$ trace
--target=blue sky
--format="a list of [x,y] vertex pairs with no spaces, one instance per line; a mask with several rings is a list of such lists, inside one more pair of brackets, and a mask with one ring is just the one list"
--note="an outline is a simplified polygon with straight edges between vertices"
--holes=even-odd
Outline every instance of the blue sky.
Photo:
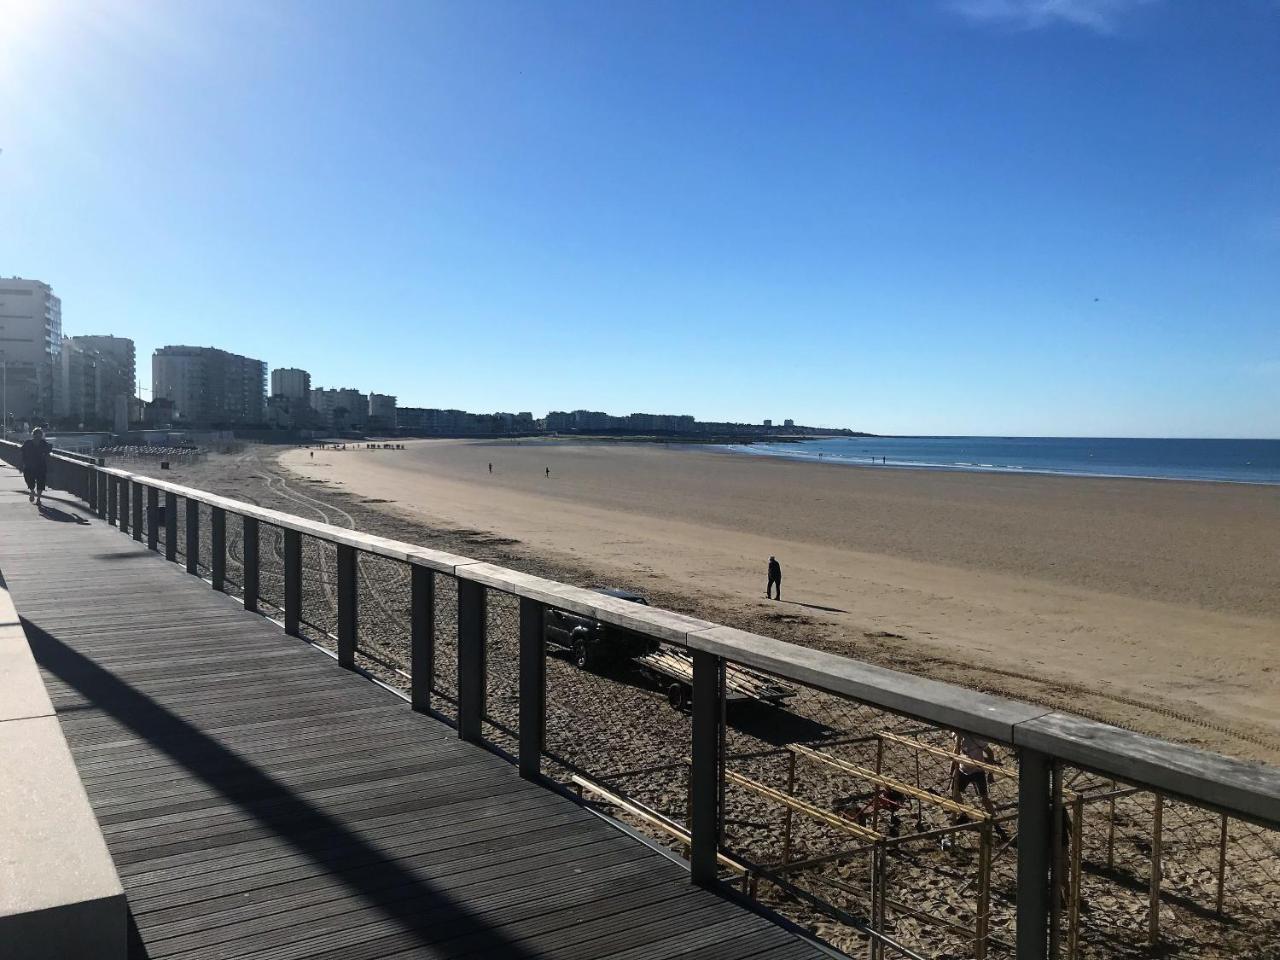
[[592,409],[688,413],[707,419],[784,419],[882,432],[1280,437],[1280,5],[1272,0],[837,0],[829,2],[348,2],[0,0],[0,224],[0,272],[47,280],[63,298],[66,331],[134,336],[146,385],[151,350],[166,343],[210,344],[312,372],[314,384],[394,392],[402,404],[492,410]]

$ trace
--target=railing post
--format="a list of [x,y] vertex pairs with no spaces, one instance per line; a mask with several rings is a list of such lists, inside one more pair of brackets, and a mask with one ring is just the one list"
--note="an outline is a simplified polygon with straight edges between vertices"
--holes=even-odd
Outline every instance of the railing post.
[[524,779],[535,780],[540,777],[540,761],[545,739],[545,670],[544,605],[532,599],[521,597],[520,602],[519,640],[519,772]]
[[411,564],[411,699],[413,710],[421,712],[429,712],[432,681],[434,672],[434,572],[428,568]]
[[165,556],[167,561],[176,563],[177,553],[177,497],[175,493],[166,491],[165,496],[165,527],[166,531],[165,544]]
[[91,466],[87,466],[88,476],[88,493],[87,500],[91,511],[97,512],[99,503],[98,496],[98,475],[96,469]]
[[458,734],[461,739],[471,742],[479,742],[482,738],[482,720],[485,708],[485,671],[486,615],[485,588],[480,584],[459,578],[457,582],[458,608],[458,655],[457,678],[458,700]]
[[156,488],[147,486],[147,545],[149,550],[158,551],[159,533],[158,525],[159,513],[159,492]]
[[1218,861],[1216,877],[1216,904],[1215,911],[1220,919],[1223,915],[1226,865],[1229,833],[1229,817],[1224,813],[1221,819],[1221,824]]
[[[302,605],[302,568],[301,535],[299,531],[286,528],[283,532],[284,554],[283,560],[284,570],[284,616],[285,630],[288,635],[295,636],[300,634],[301,609]],[[339,590],[341,591],[341,576]]]
[[1048,955],[1051,960],[1060,960],[1061,955],[1062,913],[1068,902],[1066,878],[1066,847],[1068,835],[1063,815],[1065,811],[1062,784],[1062,764],[1055,760],[1051,765],[1050,834],[1051,841],[1049,931]]
[[255,518],[244,515],[242,531],[243,583],[243,596],[244,608],[248,611],[257,613],[259,608],[259,521]]
[[211,507],[211,580],[213,589],[220,592],[224,590],[226,570],[226,513],[223,508]]
[[[108,497],[109,477],[99,470],[94,470],[97,477],[97,500],[95,504],[99,518],[104,519],[108,516]],[[105,467],[105,459],[99,458],[96,465],[100,468]]]
[[123,478],[118,479],[117,508],[118,527],[120,532],[128,534],[129,530],[130,509],[129,502],[129,481]]
[[131,487],[131,519],[133,539],[138,542],[142,541],[144,532],[143,527],[143,485],[137,481],[130,481]]
[[354,666],[355,660],[357,617],[358,566],[356,549],[351,545],[337,544],[338,635],[338,660],[340,665],[349,668]]
[[200,516],[199,503],[187,497],[185,513],[186,517],[186,528],[185,555],[187,573],[198,575],[200,528]]
[[1016,960],[1045,960],[1048,954],[1048,922],[1053,894],[1052,864],[1054,859],[1052,819],[1052,765],[1050,759],[1037,751],[1022,749],[1019,753],[1018,843],[1016,922]]
[[1149,946],[1155,947],[1160,941],[1160,896],[1163,866],[1162,860],[1163,820],[1163,795],[1158,793],[1155,796],[1153,815],[1153,831],[1151,847],[1151,862],[1149,892],[1150,903],[1148,921]]
[[692,760],[689,780],[691,849],[690,864],[692,881],[702,886],[715,886],[717,879],[717,857],[720,839],[720,757],[723,683],[723,660],[715,655],[701,651],[693,651]]

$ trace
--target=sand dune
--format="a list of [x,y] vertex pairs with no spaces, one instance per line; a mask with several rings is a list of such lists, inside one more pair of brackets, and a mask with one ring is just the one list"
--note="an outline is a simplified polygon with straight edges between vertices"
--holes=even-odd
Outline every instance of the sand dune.
[[[789,639],[1081,712],[1241,756],[1280,759],[1280,674],[1274,665],[1280,630],[1276,543],[1280,543],[1280,490],[1221,484],[946,473],[791,462],[648,444],[415,441],[403,451],[289,451],[281,460],[296,473],[368,498],[391,501],[379,508],[442,527],[465,528],[519,541],[518,552],[583,568],[594,582],[638,586],[683,609]],[[784,603],[764,600],[764,565],[773,553],[784,566]]]

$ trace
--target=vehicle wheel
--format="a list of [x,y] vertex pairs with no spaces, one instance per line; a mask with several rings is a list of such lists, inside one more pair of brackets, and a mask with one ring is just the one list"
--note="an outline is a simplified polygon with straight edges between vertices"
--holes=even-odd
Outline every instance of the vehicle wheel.
[[687,698],[684,685],[677,682],[670,685],[667,692],[669,702],[674,709],[683,711],[685,709]]
[[572,651],[573,661],[579,669],[586,670],[590,668],[593,664],[593,658],[591,657],[588,644],[583,640],[578,640],[573,643]]

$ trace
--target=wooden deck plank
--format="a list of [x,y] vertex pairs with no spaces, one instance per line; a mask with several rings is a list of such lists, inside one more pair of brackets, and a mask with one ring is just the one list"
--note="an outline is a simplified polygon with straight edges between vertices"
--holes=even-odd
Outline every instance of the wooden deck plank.
[[690,885],[686,871],[566,798],[524,781],[498,756],[458,740],[455,732],[317,652],[96,519],[81,525],[41,519],[0,471],[0,568],[25,621],[51,697],[130,899],[135,927],[132,957],[384,960],[391,957],[656,958],[713,954],[724,959],[824,955],[812,945],[724,898]]
[[[149,929],[156,940],[188,933],[207,931],[215,926],[234,926],[234,933],[243,935],[249,922],[270,920],[273,926],[291,926],[300,921],[345,911],[345,903],[351,896],[347,886],[327,870],[259,885],[197,904],[186,904],[135,914],[146,917]],[[503,864],[495,865],[490,851],[478,845],[470,853],[464,848],[431,849],[432,857],[420,850],[408,850],[401,859],[412,859],[414,868],[426,869],[449,860],[453,879],[472,880],[486,876],[507,880],[541,868],[544,855],[557,853],[580,861],[591,855],[592,839],[575,837],[572,825],[562,824],[552,829],[540,830],[523,845],[510,848]],[[342,864],[343,876],[356,877],[366,873],[371,881],[370,889],[384,889],[375,885],[386,877],[379,861],[361,865]],[[607,851],[606,863],[616,862],[611,849]],[[387,882],[386,890],[398,889],[394,882]],[[397,859],[387,855],[387,862]]]
[[[188,903],[210,901],[223,896],[242,896],[260,888],[315,877],[319,871],[346,869],[379,862],[384,857],[391,860],[422,856],[419,867],[439,857],[454,857],[458,847],[502,841],[509,835],[510,827],[504,811],[485,820],[475,818],[467,830],[446,838],[439,836],[439,822],[411,825],[417,832],[400,825],[391,838],[395,843],[373,849],[359,846],[333,854],[320,862],[283,857],[264,862],[247,862],[227,870],[182,877],[178,882],[134,886],[130,902],[135,914],[166,909]],[[547,816],[539,830],[551,831],[566,825],[574,826],[577,820],[564,812]]]

